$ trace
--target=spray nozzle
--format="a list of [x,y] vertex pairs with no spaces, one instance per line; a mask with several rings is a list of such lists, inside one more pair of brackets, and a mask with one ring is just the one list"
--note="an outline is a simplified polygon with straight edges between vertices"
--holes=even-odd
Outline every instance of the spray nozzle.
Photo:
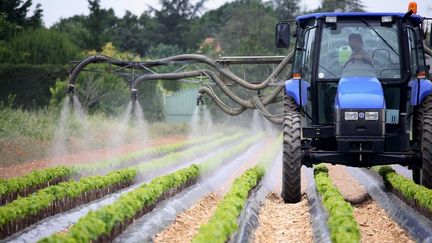
[[67,87],[66,93],[70,95],[74,95],[75,91],[75,87],[74,84],[68,84],[68,89]]
[[136,89],[131,89],[131,98],[133,102],[136,102],[137,100],[137,96],[138,90]]
[[200,92],[197,96],[197,107],[198,105],[199,107],[200,103],[202,104],[200,105],[204,105],[203,93],[202,95]]

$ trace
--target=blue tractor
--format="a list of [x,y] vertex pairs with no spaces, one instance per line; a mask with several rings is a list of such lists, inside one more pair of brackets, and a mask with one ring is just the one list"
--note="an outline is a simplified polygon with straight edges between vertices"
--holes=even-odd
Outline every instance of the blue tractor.
[[[412,9],[405,13],[316,13],[297,17],[295,21],[295,50],[292,68],[292,78],[285,82],[283,133],[283,176],[282,197],[286,203],[295,203],[301,200],[301,188],[300,178],[302,165],[311,166],[315,164],[325,162],[357,167],[370,167],[375,165],[398,164],[409,167],[412,171],[414,181],[432,189],[432,84],[429,78],[429,68],[424,58],[432,52],[423,42],[426,37],[425,28],[427,19],[413,13],[416,9]],[[290,22],[281,22],[276,27],[276,47],[287,48],[290,44]]]

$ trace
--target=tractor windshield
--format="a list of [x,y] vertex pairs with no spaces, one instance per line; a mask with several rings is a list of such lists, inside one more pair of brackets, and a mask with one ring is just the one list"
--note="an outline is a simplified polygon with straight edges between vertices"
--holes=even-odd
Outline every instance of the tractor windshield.
[[361,20],[340,21],[335,25],[329,25],[324,28],[322,33],[318,74],[318,79],[338,79],[345,76],[373,76],[379,79],[401,79],[399,45],[396,25],[383,25],[378,21]]

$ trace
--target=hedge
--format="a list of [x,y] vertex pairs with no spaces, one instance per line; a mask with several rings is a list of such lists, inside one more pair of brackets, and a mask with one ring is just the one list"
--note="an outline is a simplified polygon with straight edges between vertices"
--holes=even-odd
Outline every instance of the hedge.
[[0,64],[0,101],[7,103],[10,95],[15,96],[14,103],[15,106],[21,106],[28,109],[33,108],[46,106],[49,104],[51,95],[49,88],[54,86],[57,79],[65,79],[69,70],[69,65],[61,65],[47,64],[43,65],[21,64],[4,64]]

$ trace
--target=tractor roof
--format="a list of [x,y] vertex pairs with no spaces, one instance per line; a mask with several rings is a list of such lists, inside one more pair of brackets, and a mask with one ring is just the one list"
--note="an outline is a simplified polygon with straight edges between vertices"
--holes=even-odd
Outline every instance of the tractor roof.
[[[297,17],[295,21],[301,22],[314,18],[316,19],[328,17],[374,17],[389,16],[393,16],[397,18],[401,18],[406,14],[404,13],[399,13],[377,12],[338,12],[340,13],[334,12],[325,12],[323,13],[314,13],[301,16]],[[421,21],[423,17],[419,15],[413,15],[409,17],[411,18],[410,19],[417,23]]]

